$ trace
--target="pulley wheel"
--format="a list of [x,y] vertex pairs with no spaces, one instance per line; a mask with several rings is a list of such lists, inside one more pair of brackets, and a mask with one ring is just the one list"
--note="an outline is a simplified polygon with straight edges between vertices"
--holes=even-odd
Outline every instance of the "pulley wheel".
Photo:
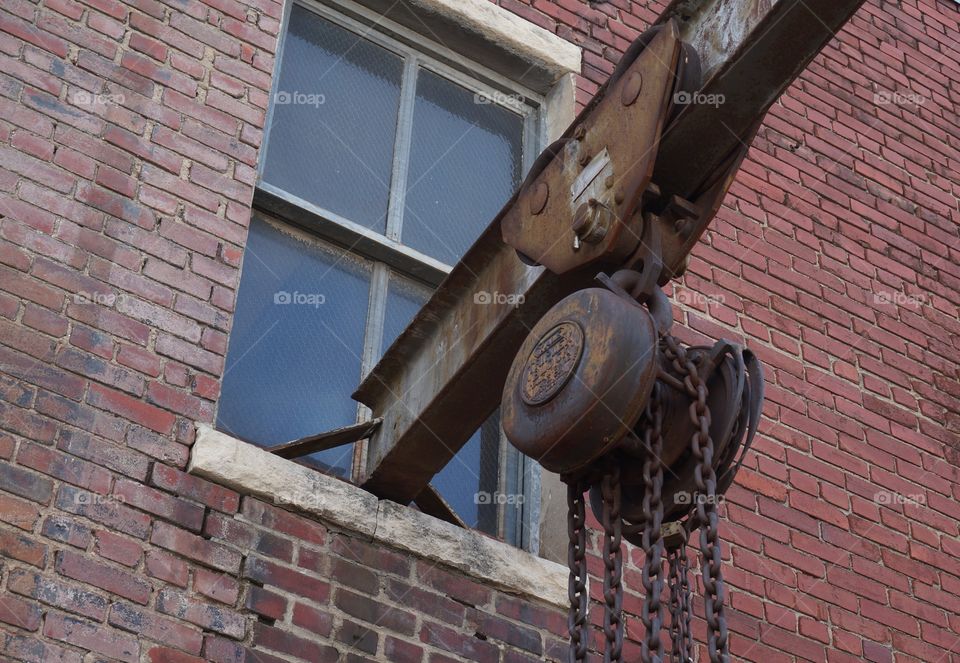
[[521,347],[511,367],[503,392],[501,415],[505,434],[518,450],[541,463],[548,470],[559,473],[573,472],[584,467],[611,449],[633,428],[643,411],[655,380],[658,353],[656,328],[649,313],[644,307],[604,289],[592,288],[575,292],[559,302],[537,323]]

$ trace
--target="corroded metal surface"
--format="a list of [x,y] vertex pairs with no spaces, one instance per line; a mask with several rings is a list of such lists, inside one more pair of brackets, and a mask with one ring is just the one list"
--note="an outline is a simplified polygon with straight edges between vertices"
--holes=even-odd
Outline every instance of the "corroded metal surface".
[[[544,153],[552,156],[536,177],[527,181],[519,193],[518,204],[510,207],[500,220],[504,241],[533,261],[558,274],[603,262],[619,262],[634,251],[640,239],[641,220],[637,212],[653,171],[659,139],[671,100],[680,48],[675,25],[671,23],[648,34],[646,47],[608,87],[588,114],[582,115],[564,137]],[[536,215],[527,212],[540,208]]]
[[576,292],[558,303],[532,330],[517,354],[507,379],[501,407],[501,421],[508,439],[523,453],[536,460],[546,469],[559,473],[575,471],[595,460],[617,444],[638,420],[653,385],[657,368],[656,358],[657,330],[647,309],[600,287]]
[[[558,275],[521,263],[514,249],[501,240],[501,221],[518,202],[515,195],[466,255],[354,394],[385,422],[370,441],[365,486],[377,494],[403,503],[413,499],[496,407],[510,361],[529,330],[552,305],[575,290],[589,286],[600,264]],[[653,224],[659,226],[654,235],[662,242],[662,267],[655,276],[659,282],[681,274],[691,252],[722,200],[753,135],[770,105],[860,5],[862,0],[779,0],[767,7],[755,2],[747,4],[756,9],[739,41],[721,44],[720,56],[706,84],[689,88],[701,95],[724,95],[724,104],[694,103],[669,107],[650,186],[636,194],[652,215],[650,225],[645,211],[642,234]],[[675,2],[659,20],[677,19],[682,38],[691,30],[692,23],[729,10],[729,4],[718,0]],[[607,85],[576,120],[573,127],[605,122],[593,114],[609,90]],[[511,294],[520,304],[475,305],[474,298],[479,292]],[[596,145],[579,168],[605,168],[601,158],[604,146]],[[549,185],[535,196],[527,211],[561,193]],[[533,178],[543,170],[557,152],[549,150],[533,169]],[[642,44],[625,55],[626,68],[643,51]],[[652,87],[644,74],[637,104]],[[572,231],[576,208],[561,220]],[[578,236],[582,248],[596,247]],[[623,268],[637,264],[632,254]],[[623,92],[613,105],[621,108]],[[546,217],[544,203],[537,218]]]

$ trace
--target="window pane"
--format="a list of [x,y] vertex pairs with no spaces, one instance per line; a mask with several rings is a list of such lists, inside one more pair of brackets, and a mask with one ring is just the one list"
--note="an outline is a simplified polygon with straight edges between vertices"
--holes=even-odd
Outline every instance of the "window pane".
[[522,117],[488,101],[486,97],[478,95],[427,70],[419,69],[413,123],[412,143],[401,241],[447,264],[455,263],[497,213],[519,184],[522,164]]
[[[218,428],[260,445],[273,445],[353,423],[356,419],[356,404],[349,398],[359,379],[370,277],[368,266],[341,252],[285,232],[255,217],[251,222],[229,348],[218,416]],[[352,445],[313,455],[310,459],[336,468],[337,473],[346,474],[350,467]]]
[[403,63],[400,57],[320,17],[311,11],[295,5],[292,9],[281,63],[263,172],[264,181],[368,228],[384,232],[398,112]]
[[431,292],[429,288],[402,277],[395,273],[391,272],[388,289],[388,293],[381,347],[381,355],[407,326],[424,303],[429,299]]
[[497,535],[498,489],[498,479],[500,471],[500,438],[499,411],[489,418],[456,455],[431,481],[434,486],[469,527],[475,528],[492,535]]

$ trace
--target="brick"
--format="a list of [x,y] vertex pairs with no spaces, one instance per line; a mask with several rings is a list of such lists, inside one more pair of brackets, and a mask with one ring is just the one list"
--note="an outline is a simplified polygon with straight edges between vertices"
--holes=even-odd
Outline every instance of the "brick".
[[245,601],[244,606],[248,609],[269,619],[279,620],[284,616],[287,606],[287,600],[282,596],[278,594],[257,586],[250,585]]
[[60,609],[101,621],[105,618],[109,603],[102,595],[70,585],[57,578],[46,577],[31,571],[18,569],[11,572],[8,582],[8,589],[14,592]]
[[78,431],[65,430],[61,434],[61,438],[58,444],[58,448],[74,456],[80,457],[137,480],[145,480],[149,467],[149,459],[140,453],[120,445],[105,441]]
[[177,650],[165,647],[157,646],[150,649],[147,653],[150,663],[204,663],[205,659],[187,654]]
[[180,339],[166,334],[160,334],[156,345],[157,353],[166,356],[213,375],[219,375],[223,365],[223,357],[196,347],[196,346]]
[[93,405],[127,418],[137,423],[160,433],[168,433],[172,430],[176,417],[172,414],[112,389],[98,385],[91,385],[86,401]]
[[46,637],[62,641],[81,648],[101,653],[112,658],[131,663],[139,661],[140,646],[136,638],[90,622],[65,615],[51,613],[46,616],[43,632]]
[[0,489],[13,494],[41,504],[48,504],[53,495],[53,483],[50,479],[16,466],[3,463],[0,467]]
[[95,552],[106,559],[117,562],[125,566],[132,567],[137,565],[143,553],[142,546],[138,542],[103,530],[95,532]]
[[24,600],[8,593],[0,593],[0,622],[6,623],[27,631],[35,631],[39,628],[41,619],[41,611],[36,604]]
[[38,567],[43,568],[46,562],[48,547],[23,534],[9,530],[5,527],[0,527],[0,552],[3,556],[21,561]]
[[441,625],[423,621],[420,633],[420,641],[424,643],[471,660],[482,663],[499,661],[499,650],[492,644],[470,634],[461,633]]
[[146,552],[145,559],[145,569],[148,575],[161,579],[168,583],[185,588],[188,582],[189,570],[187,563],[161,550],[151,549]]
[[372,654],[376,654],[379,644],[379,636],[376,630],[366,626],[344,619],[335,633],[335,638],[349,647],[358,650]]
[[461,576],[456,576],[425,562],[421,561],[417,563],[416,572],[418,577],[432,587],[452,598],[473,606],[481,606],[489,603],[491,597],[489,589]]
[[136,482],[124,480],[118,480],[114,487],[113,494],[123,498],[124,502],[129,505],[148,512],[177,524],[190,530],[199,531],[202,527],[204,516],[204,510],[201,506],[179,499],[161,491],[152,489]]
[[116,498],[100,495],[62,484],[59,490],[56,501],[56,506],[61,510],[93,520],[118,531],[142,539],[146,537],[150,527],[150,517],[127,507],[119,502]]
[[128,446],[164,463],[170,464],[179,468],[185,467],[189,456],[189,449],[183,445],[164,437],[160,436],[154,432],[138,426],[132,425],[129,430],[127,436],[127,442]]
[[253,645],[262,646],[286,654],[313,661],[328,661],[339,660],[339,653],[335,648],[302,638],[274,627],[259,623],[254,626]]
[[151,484],[159,488],[202,503],[214,509],[230,514],[236,512],[239,507],[239,496],[236,492],[200,478],[192,476],[169,466],[156,464],[151,477]]
[[194,420],[205,421],[212,421],[213,417],[212,405],[194,396],[187,392],[172,388],[159,383],[154,382],[149,384],[146,396],[148,402],[172,411]]
[[478,615],[477,632],[483,634],[488,638],[502,642],[537,655],[541,655],[543,651],[543,646],[540,634],[534,630],[514,624],[510,622],[491,615]]
[[31,533],[40,516],[40,510],[37,505],[4,494],[0,494],[0,520]]
[[220,544],[204,539],[187,531],[159,521],[154,524],[154,528],[150,541],[154,544],[222,571],[235,574],[239,573],[242,556]]
[[245,619],[225,608],[195,600],[176,590],[165,588],[158,593],[157,600],[157,610],[165,614],[196,624],[204,629],[211,630],[236,639],[242,639],[246,631]]
[[240,585],[235,579],[223,573],[198,568],[194,572],[194,580],[193,587],[195,591],[207,597],[228,605],[234,605],[239,597]]
[[202,646],[202,632],[177,621],[163,617],[123,602],[117,602],[112,605],[108,622],[113,626],[135,633],[139,636],[178,648],[192,654],[198,654]]
[[405,578],[410,575],[411,564],[407,557],[358,538],[337,534],[333,534],[330,541],[330,551],[350,561],[358,563],[371,568],[375,568],[383,572],[391,573]]
[[57,554],[56,568],[59,573],[69,577],[92,585],[109,592],[123,597],[142,605],[146,605],[151,595],[151,586],[133,574],[105,564],[88,559],[77,553],[70,551],[61,551]]
[[245,518],[256,524],[313,544],[323,545],[327,538],[327,529],[320,524],[307,518],[293,514],[283,509],[269,505],[259,500],[249,497],[244,499],[242,513]]
[[416,616],[412,613],[381,603],[363,595],[339,589],[336,594],[334,603],[339,609],[355,618],[381,628],[389,629],[403,635],[411,636],[415,634]]
[[285,591],[308,597],[318,603],[325,603],[330,595],[330,587],[329,583],[263,559],[251,556],[246,559],[243,571],[243,577],[251,579],[262,585],[275,587]]
[[82,549],[87,548],[92,538],[91,532],[89,528],[62,514],[54,514],[46,518],[41,529],[42,536]]

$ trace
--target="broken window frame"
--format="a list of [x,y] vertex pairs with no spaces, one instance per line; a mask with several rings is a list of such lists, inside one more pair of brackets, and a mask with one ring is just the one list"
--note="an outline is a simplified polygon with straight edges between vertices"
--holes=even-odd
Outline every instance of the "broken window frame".
[[[521,176],[526,173],[542,147],[546,130],[545,97],[431,40],[429,35],[419,34],[348,0],[334,0],[330,6],[313,0],[287,0],[282,18],[270,100],[258,162],[254,207],[276,219],[307,230],[320,241],[346,247],[359,256],[373,262],[363,349],[358,382],[373,369],[381,354],[390,271],[433,290],[453,267],[399,242],[412,134],[417,72],[420,67],[476,93],[483,94],[494,103],[521,115],[523,122]],[[274,108],[273,102],[291,13],[295,4],[403,58],[400,104],[394,148],[385,235],[369,229],[316,204],[304,200],[262,180]],[[540,469],[536,463],[522,457],[506,441],[501,430],[498,485],[500,494],[522,495],[521,504],[499,505],[497,519],[497,535],[517,547],[536,553],[539,547]],[[358,483],[366,463],[366,440],[355,443],[350,477]],[[372,413],[358,403],[356,423],[369,422]],[[512,104],[512,94],[521,96],[523,103]]]

